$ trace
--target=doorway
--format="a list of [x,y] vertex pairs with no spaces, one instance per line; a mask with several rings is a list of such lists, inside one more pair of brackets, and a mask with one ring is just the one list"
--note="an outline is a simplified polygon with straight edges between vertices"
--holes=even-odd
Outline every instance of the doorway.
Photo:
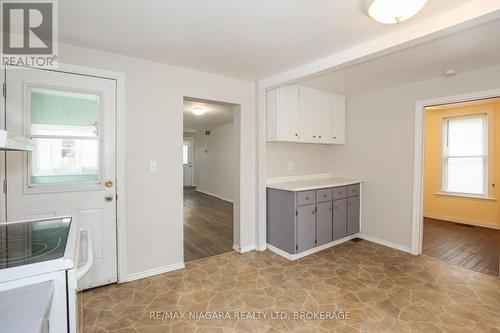
[[423,135],[422,195],[421,238],[422,253],[468,269],[499,277],[500,245],[500,204],[495,184],[500,178],[500,157],[497,152],[500,141],[500,98],[487,98],[424,106]]
[[192,187],[195,185],[194,182],[194,137],[185,136],[183,142],[183,183],[184,187]]
[[233,251],[235,227],[235,210],[238,205],[237,201],[239,188],[237,180],[239,131],[235,115],[238,111],[238,106],[226,103],[189,98],[185,98],[183,113],[184,126],[183,138],[184,230],[184,261],[188,262],[213,256]]
[[73,216],[78,220],[80,228],[87,230],[80,246],[84,254],[90,240],[94,251],[94,263],[90,271],[79,282],[80,290],[117,282],[118,276],[117,268],[116,169],[116,80],[63,71],[7,68],[5,74],[5,82],[7,89],[4,108],[6,130],[29,137],[34,141],[34,151],[29,153],[9,152],[5,153],[5,164],[4,177],[6,182],[4,219],[8,221],[24,220],[60,216]]

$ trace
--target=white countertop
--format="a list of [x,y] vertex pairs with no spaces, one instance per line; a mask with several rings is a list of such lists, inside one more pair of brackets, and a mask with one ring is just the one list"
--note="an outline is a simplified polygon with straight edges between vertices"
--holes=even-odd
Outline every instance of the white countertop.
[[315,177],[308,179],[306,178],[280,182],[268,181],[267,188],[277,189],[281,190],[292,191],[303,191],[317,189],[328,188],[332,187],[343,186],[360,183],[363,182],[359,179],[351,178],[324,177],[323,177]]

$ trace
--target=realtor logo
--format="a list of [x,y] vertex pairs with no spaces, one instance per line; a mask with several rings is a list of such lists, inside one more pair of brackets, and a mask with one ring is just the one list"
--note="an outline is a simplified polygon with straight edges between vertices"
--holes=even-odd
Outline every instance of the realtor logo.
[[55,0],[48,0],[46,1],[32,1],[28,2],[18,1],[2,1],[1,6],[2,28],[2,38],[1,47],[2,58],[1,67],[8,65],[24,67],[52,68],[57,67],[57,56],[56,52],[57,48],[57,4]]

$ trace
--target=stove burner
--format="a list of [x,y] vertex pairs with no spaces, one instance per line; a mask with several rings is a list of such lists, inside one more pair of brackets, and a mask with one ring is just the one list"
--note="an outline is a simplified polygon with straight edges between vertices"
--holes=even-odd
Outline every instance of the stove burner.
[[17,223],[0,224],[0,269],[50,260],[56,259],[63,256],[69,231],[70,219],[43,220]]

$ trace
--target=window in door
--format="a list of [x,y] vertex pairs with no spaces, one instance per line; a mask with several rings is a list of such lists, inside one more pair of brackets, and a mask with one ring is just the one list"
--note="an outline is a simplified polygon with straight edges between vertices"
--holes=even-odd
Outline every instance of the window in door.
[[100,184],[101,106],[100,96],[96,94],[83,93],[37,87],[28,87],[29,103],[29,135],[33,140],[35,147],[28,160],[28,187],[44,185],[65,184]]
[[486,196],[488,191],[487,168],[488,163],[487,158],[488,147],[487,114],[479,114],[463,117],[452,117],[444,119],[444,139],[443,188],[444,192],[458,193],[461,194]]

